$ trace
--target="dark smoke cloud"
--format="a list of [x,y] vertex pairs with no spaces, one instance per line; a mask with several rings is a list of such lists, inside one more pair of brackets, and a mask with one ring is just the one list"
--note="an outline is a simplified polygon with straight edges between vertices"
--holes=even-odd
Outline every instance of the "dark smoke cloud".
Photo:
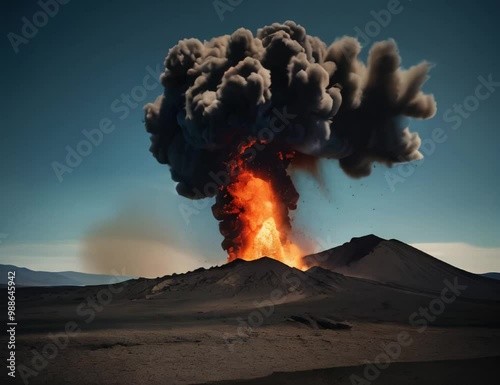
[[419,135],[402,126],[404,116],[424,119],[432,117],[436,111],[434,97],[421,92],[420,88],[426,79],[429,65],[423,62],[407,70],[400,69],[400,59],[395,41],[391,40],[375,43],[369,53],[367,65],[357,59],[362,47],[355,38],[343,37],[328,46],[318,38],[307,35],[303,27],[289,21],[282,24],[275,24],[261,28],[255,36],[247,29],[239,29],[232,34],[214,38],[204,42],[194,39],[183,40],[170,50],[165,62],[166,69],[160,78],[166,90],[155,102],[146,105],[146,129],[151,135],[151,151],[160,163],[169,165],[174,180],[178,182],[177,191],[186,197],[196,197],[195,189],[201,191],[210,180],[209,173],[222,169],[241,140],[269,126],[273,108],[284,109],[297,116],[275,139],[274,148],[314,157],[338,159],[343,170],[350,176],[357,177],[369,175],[374,161],[390,164],[421,159]]
[[[232,257],[246,246],[239,236],[243,225],[238,212],[226,209],[235,201],[227,184],[236,183],[236,169],[231,167],[224,186],[209,189],[214,175],[219,175],[235,160],[252,159],[244,164],[257,177],[269,181],[279,200],[279,210],[286,232],[292,227],[288,213],[296,207],[299,196],[287,171],[292,159],[311,166],[320,158],[337,159],[345,173],[353,177],[369,176],[374,161],[389,165],[420,159],[420,138],[402,124],[410,117],[424,119],[432,117],[437,110],[433,96],[423,94],[420,89],[427,78],[429,65],[423,62],[407,70],[401,69],[399,53],[393,39],[376,43],[370,50],[366,65],[357,58],[362,48],[356,39],[345,36],[328,46],[318,38],[307,35],[303,27],[289,21],[282,24],[275,24],[259,29],[256,36],[245,29],[204,42],[194,39],[183,40],[170,50],[165,62],[166,68],[160,79],[166,90],[155,102],[146,105],[146,129],[151,135],[152,144],[150,150],[160,163],[169,165],[173,180],[177,182],[177,193],[190,198],[199,198],[216,195],[216,202],[212,209],[224,239],[222,245]],[[262,139],[262,133],[275,122],[277,114],[281,114],[285,125],[273,134],[272,140],[258,140],[254,147],[261,146],[261,150],[247,153],[244,146],[249,137]]]

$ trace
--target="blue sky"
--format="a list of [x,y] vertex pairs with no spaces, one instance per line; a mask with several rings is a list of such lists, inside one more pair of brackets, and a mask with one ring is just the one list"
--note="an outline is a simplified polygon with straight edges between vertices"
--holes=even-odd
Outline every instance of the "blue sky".
[[[255,32],[260,26],[292,19],[328,43],[343,35],[355,35],[375,20],[373,13],[388,8],[389,1],[242,1],[219,17],[212,1],[169,2],[161,1],[71,1],[59,7],[58,13],[15,51],[7,34],[21,34],[23,16],[30,20],[42,8],[34,1],[8,1],[3,16],[2,70],[4,86],[2,112],[0,215],[0,262],[47,270],[79,270],[109,273],[108,266],[82,258],[88,238],[104,227],[108,229],[124,222],[131,225],[112,234],[148,243],[136,264],[127,262],[128,274],[159,275],[200,265],[211,265],[223,262],[226,256],[220,247],[221,237],[208,205],[186,223],[178,206],[192,203],[176,195],[168,171],[149,154],[149,138],[143,127],[143,104],[154,100],[162,91],[151,75],[143,102],[126,104],[123,99],[162,63],[169,48],[185,37],[207,39],[245,27]],[[500,6],[494,1],[468,3],[402,0],[390,22],[364,43],[364,58],[372,42],[392,37],[397,41],[405,68],[424,60],[435,64],[424,90],[435,95],[439,107],[436,117],[427,121],[410,121],[410,128],[424,139],[432,139],[433,129],[441,128],[447,136],[412,174],[391,189],[386,171],[402,176],[403,169],[378,166],[369,178],[350,180],[333,163],[322,163],[323,187],[306,174],[293,175],[302,198],[293,219],[299,237],[325,247],[335,246],[357,236],[373,233],[385,238],[395,238],[418,246],[453,264],[472,271],[500,271],[500,163],[498,119],[500,89],[493,89],[459,124],[444,114],[474,94],[481,77],[500,81],[500,56],[498,46]],[[114,126],[71,173],[65,173],[59,181],[52,162],[64,162],[68,146],[74,149],[85,136],[82,132],[97,129],[108,118]]]

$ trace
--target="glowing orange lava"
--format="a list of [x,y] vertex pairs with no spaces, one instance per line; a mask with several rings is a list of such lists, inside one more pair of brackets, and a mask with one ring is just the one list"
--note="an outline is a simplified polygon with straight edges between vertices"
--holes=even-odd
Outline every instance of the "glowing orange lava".
[[225,208],[226,212],[238,213],[238,218],[241,225],[241,229],[235,241],[240,246],[237,251],[232,246],[228,251],[230,261],[237,259],[253,260],[266,256],[273,258],[293,267],[301,269],[305,268],[302,262],[301,250],[287,239],[288,226],[284,220],[286,210],[283,203],[278,199],[269,182],[257,177],[250,170],[242,170],[235,181],[227,187],[233,199]]

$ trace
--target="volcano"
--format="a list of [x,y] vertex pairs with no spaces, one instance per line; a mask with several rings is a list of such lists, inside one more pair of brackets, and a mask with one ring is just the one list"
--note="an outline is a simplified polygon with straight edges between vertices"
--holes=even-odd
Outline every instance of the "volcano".
[[[440,360],[462,360],[459,367],[474,372],[481,364],[477,360],[483,357],[500,356],[500,282],[469,273],[444,263],[402,242],[369,235],[353,239],[342,246],[304,257],[304,263],[312,267],[301,270],[267,257],[249,261],[238,258],[224,265],[151,279],[140,278],[110,286],[18,288],[16,294],[20,308],[30,310],[19,312],[17,331],[23,340],[16,354],[20,362],[29,362],[35,348],[41,351],[47,343],[46,330],[58,332],[71,322],[76,322],[83,332],[74,336],[62,355],[37,377],[30,378],[30,384],[61,383],[61,373],[71,366],[72,384],[141,382],[144,377],[152,384],[197,384],[215,381],[247,379],[270,376],[274,371],[287,372],[302,371],[299,383],[293,374],[287,375],[287,384],[317,383],[313,369],[330,368],[333,375],[361,370],[347,367],[358,365],[369,357],[377,357],[384,345],[396,341],[400,333],[408,333],[414,343],[403,350],[397,361],[433,361],[433,373],[439,373],[449,367]],[[421,309],[429,309],[441,298],[443,289],[453,285],[454,294],[437,316],[425,318]],[[390,375],[392,368],[384,378],[386,384],[399,384],[398,374]],[[106,370],[95,372],[88,367],[99,361],[107,362]],[[406,375],[417,376],[421,364],[408,365]],[[445,377],[462,385],[460,374]],[[228,370],[218,370],[222,361]],[[113,293],[110,298],[102,294],[107,291]]]
[[319,266],[347,276],[367,279],[392,286],[433,293],[439,293],[443,288],[443,280],[452,281],[456,279],[468,287],[464,296],[471,298],[500,300],[500,284],[488,278],[459,269],[427,254],[409,245],[394,239],[386,240],[373,235],[356,238],[340,246],[315,254],[304,257],[304,263],[308,266]]
[[223,239],[221,246],[228,254],[228,262],[235,259],[254,260],[266,255],[300,269],[302,252],[291,240],[292,219],[289,213],[297,208],[299,193],[290,177],[289,169],[306,164],[313,166],[302,169],[313,170],[321,158],[331,167],[336,160],[346,175],[357,178],[371,175],[375,161],[388,166],[422,159],[420,135],[409,130],[409,119],[431,119],[437,112],[434,96],[422,90],[431,66],[424,61],[407,69],[401,68],[401,59],[396,42],[392,39],[375,43],[369,51],[366,63],[360,59],[362,47],[356,38],[344,36],[328,44],[316,36],[309,35],[303,26],[290,20],[264,26],[255,33],[242,27],[230,34],[202,41],[196,38],[183,39],[170,49],[164,62],[165,70],[159,78],[165,90],[154,101],[145,105],[145,127],[151,138],[150,152],[160,164],[167,165],[178,194],[191,199],[216,198],[212,210]]

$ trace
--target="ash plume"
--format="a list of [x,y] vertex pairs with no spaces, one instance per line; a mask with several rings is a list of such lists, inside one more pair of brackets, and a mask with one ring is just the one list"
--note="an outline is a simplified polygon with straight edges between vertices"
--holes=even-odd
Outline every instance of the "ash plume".
[[[420,159],[422,155],[418,150],[421,143],[419,136],[403,126],[406,116],[425,120],[435,114],[436,106],[433,96],[424,94],[420,88],[426,80],[429,66],[424,62],[405,70],[400,67],[400,59],[396,44],[393,40],[378,42],[371,47],[366,64],[357,59],[362,47],[353,37],[342,37],[328,46],[318,38],[307,35],[305,29],[291,21],[281,24],[276,23],[258,30],[255,37],[251,31],[241,28],[233,33],[202,42],[197,39],[183,39],[169,51],[161,81],[165,89],[163,95],[145,106],[147,131],[151,134],[151,151],[159,163],[168,165],[180,195],[195,199],[217,195],[213,210],[225,238],[224,249],[239,246],[234,244],[235,234],[239,231],[238,214],[224,209],[233,198],[227,186],[235,180],[244,160],[254,174],[269,181],[278,195],[285,220],[289,226],[288,211],[296,207],[298,194],[286,170],[294,158],[318,159],[323,158],[338,160],[345,173],[353,177],[369,176],[374,161],[388,165]],[[279,130],[274,131],[272,137],[263,138],[262,131],[276,124],[276,114],[282,117]],[[225,183],[217,189],[206,188],[220,172],[225,173]]]
[[200,261],[193,257],[193,252],[185,253],[186,248],[179,240],[179,236],[176,231],[150,215],[145,213],[145,207],[123,208],[115,215],[95,225],[90,229],[84,238],[80,256],[85,267],[88,271],[98,274],[119,274],[144,277],[155,277],[181,271],[187,271],[199,267]]

